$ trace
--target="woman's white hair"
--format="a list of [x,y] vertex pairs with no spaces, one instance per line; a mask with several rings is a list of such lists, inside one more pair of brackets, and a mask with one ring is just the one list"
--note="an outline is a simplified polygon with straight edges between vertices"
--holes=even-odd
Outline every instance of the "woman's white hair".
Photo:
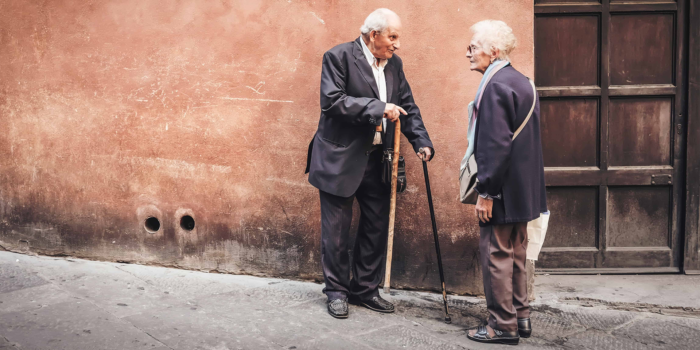
[[510,60],[509,55],[517,45],[517,40],[512,30],[505,22],[496,20],[483,20],[471,26],[470,30],[474,35],[474,37],[481,45],[486,53],[493,53],[497,49],[499,50],[499,54],[497,58],[503,60]]
[[361,26],[360,30],[362,34],[368,34],[372,31],[376,31],[381,33],[388,28],[389,24],[389,20],[393,17],[398,18],[398,15],[394,12],[386,8],[379,8],[372,12],[365,20],[364,24]]

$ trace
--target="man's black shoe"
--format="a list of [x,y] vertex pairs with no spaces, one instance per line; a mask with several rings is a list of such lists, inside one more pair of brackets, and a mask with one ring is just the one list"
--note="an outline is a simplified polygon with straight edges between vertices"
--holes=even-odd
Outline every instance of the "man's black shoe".
[[377,312],[386,313],[393,313],[395,310],[393,304],[379,296],[376,296],[370,299],[366,300],[361,300],[354,296],[350,298],[350,302],[356,305],[360,305]]
[[530,318],[523,318],[521,319],[517,319],[518,328],[518,332],[521,338],[529,338],[531,335],[532,331]]
[[347,299],[336,299],[330,300],[330,298],[327,302],[327,309],[329,314],[334,317],[340,319],[344,319],[348,317],[348,306]]
[[494,329],[495,334],[492,338],[488,333],[488,329],[485,325],[481,325],[476,328],[476,332],[473,336],[467,333],[467,337],[471,340],[484,343],[494,343],[512,345],[517,345],[520,338],[517,331],[510,332],[506,332]]

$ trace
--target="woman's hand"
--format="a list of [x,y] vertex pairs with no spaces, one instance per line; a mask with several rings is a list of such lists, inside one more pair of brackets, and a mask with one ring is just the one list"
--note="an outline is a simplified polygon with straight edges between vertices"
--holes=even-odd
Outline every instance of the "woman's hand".
[[493,199],[489,199],[483,198],[479,196],[477,202],[475,209],[476,216],[478,217],[480,221],[484,223],[489,222],[492,217]]

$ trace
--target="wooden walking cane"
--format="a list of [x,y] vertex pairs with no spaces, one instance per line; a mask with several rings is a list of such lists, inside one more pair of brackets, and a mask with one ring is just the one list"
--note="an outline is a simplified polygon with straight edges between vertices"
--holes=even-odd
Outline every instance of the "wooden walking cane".
[[401,126],[400,119],[397,119],[395,123],[394,142],[394,146],[392,160],[391,194],[389,218],[388,241],[386,261],[386,267],[384,285],[384,292],[389,294],[390,290],[391,267],[393,250],[393,243],[395,219],[397,187],[398,165],[400,149],[400,139],[401,133],[400,128]]

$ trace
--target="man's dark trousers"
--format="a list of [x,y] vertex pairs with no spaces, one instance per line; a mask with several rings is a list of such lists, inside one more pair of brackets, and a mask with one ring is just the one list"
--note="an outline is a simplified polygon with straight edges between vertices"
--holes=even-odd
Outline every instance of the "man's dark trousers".
[[[381,182],[382,166],[382,147],[375,147],[370,156],[360,186],[351,197],[339,197],[320,190],[322,232],[321,255],[325,284],[324,291],[329,299],[342,299],[352,294],[362,300],[368,300],[378,295],[378,287],[381,280],[382,263],[385,255],[390,204],[390,188]],[[348,248],[349,234],[352,218],[352,206],[355,198],[357,198],[361,213],[357,235],[353,251],[353,267],[350,266]],[[351,268],[353,276],[352,281],[350,277]]]

